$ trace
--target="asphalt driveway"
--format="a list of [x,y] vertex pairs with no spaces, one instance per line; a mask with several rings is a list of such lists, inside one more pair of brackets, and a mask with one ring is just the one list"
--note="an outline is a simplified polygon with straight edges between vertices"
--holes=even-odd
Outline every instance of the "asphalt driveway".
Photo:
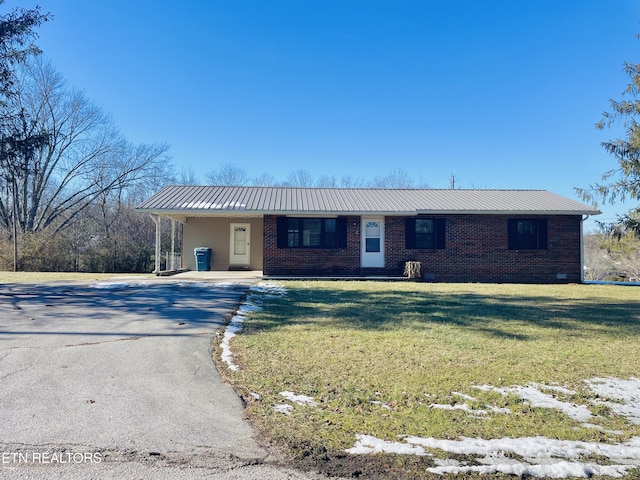
[[0,284],[0,478],[310,478],[278,467],[243,416],[243,404],[228,385],[222,383],[211,358],[211,340],[256,279],[234,279],[230,281],[205,282],[160,280],[139,283],[53,284]]

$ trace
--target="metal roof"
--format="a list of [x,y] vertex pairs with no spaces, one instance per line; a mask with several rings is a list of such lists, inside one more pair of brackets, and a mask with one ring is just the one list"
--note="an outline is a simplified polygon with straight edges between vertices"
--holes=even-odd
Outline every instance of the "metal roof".
[[544,190],[505,190],[407,189],[363,189],[220,186],[167,186],[137,207],[138,211],[169,215],[232,216],[274,214],[322,214],[326,215],[367,214],[407,215],[426,214],[545,214],[572,215],[593,215],[601,213],[596,209],[584,204]]

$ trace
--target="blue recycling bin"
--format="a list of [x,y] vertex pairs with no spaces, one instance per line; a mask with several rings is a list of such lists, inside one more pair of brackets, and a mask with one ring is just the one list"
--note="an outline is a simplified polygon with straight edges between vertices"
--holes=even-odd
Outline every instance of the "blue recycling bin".
[[196,262],[197,271],[210,271],[211,267],[212,249],[209,247],[198,247],[194,249],[194,253]]

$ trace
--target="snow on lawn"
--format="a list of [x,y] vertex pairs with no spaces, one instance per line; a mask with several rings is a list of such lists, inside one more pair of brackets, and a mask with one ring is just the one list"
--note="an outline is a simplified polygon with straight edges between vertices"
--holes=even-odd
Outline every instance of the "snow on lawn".
[[640,379],[632,378],[628,380],[624,380],[609,378],[594,378],[586,382],[591,390],[602,398],[607,398],[615,400],[614,402],[599,401],[598,404],[606,404],[614,413],[624,416],[631,422],[640,426]]
[[551,394],[542,392],[540,388],[572,395],[576,393],[567,389],[561,390],[554,388],[547,388],[541,385],[531,383],[526,386],[519,386],[504,388],[498,388],[492,387],[488,389],[495,391],[504,395],[511,393],[515,394],[537,407],[555,409],[561,411],[573,419],[579,422],[587,422],[592,416],[590,411],[585,405],[578,405],[565,402],[558,400]]
[[[293,403],[297,405],[305,405],[315,407],[319,406],[313,397],[311,397],[304,395],[298,395],[292,392],[288,391],[283,391],[278,394]],[[281,404],[273,406],[273,409],[278,412],[283,414],[290,415],[293,410],[293,406],[289,404]]]
[[260,282],[250,288],[248,297],[240,306],[233,317],[225,330],[221,344],[222,351],[221,358],[227,365],[230,370],[238,371],[239,367],[233,362],[233,355],[230,346],[230,340],[234,337],[242,330],[245,317],[249,313],[262,309],[262,298],[271,298],[286,295],[286,288],[271,282]]
[[[560,478],[577,477],[584,478],[603,475],[619,478],[625,475],[631,470],[640,467],[640,437],[632,437],[628,442],[612,444],[551,439],[542,437],[486,439],[464,437],[453,440],[407,436],[396,442],[379,439],[368,435],[356,435],[356,443],[346,453],[357,454],[390,453],[432,456],[428,449],[455,454],[475,456],[475,465],[453,459],[433,458],[436,466],[427,470],[437,474],[458,474],[469,473],[492,474],[499,473],[540,478]],[[595,378],[584,382],[598,398],[590,402],[595,406],[605,405],[618,415],[625,416],[631,423],[640,424],[640,379]],[[564,387],[542,385],[531,383],[526,386],[500,388],[486,385],[475,387],[481,390],[498,392],[503,395],[514,394],[536,407],[553,409],[564,413],[588,428],[594,427],[587,421],[594,416],[587,406],[564,402],[554,397],[554,393],[571,396],[577,393]],[[480,412],[463,403],[452,405],[431,404],[430,408],[442,408],[467,411],[476,415]],[[509,414],[509,410],[491,408],[487,411],[481,410],[482,414],[495,413]],[[609,459],[606,466],[584,459],[597,457]],[[475,401],[473,397],[455,392],[451,393],[464,400]],[[521,460],[509,457],[514,455],[520,456]]]
[[280,395],[294,403],[301,405],[306,405],[317,406],[317,402],[311,397],[304,395],[296,395],[295,393],[288,391],[281,391]]

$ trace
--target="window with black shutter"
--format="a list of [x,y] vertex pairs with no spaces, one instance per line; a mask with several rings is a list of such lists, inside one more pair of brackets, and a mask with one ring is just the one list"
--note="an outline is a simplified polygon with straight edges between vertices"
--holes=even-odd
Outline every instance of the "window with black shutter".
[[508,248],[512,250],[536,250],[547,249],[547,219],[508,219]]
[[445,249],[445,231],[446,223],[444,218],[438,218],[414,217],[405,219],[405,245],[407,249]]

